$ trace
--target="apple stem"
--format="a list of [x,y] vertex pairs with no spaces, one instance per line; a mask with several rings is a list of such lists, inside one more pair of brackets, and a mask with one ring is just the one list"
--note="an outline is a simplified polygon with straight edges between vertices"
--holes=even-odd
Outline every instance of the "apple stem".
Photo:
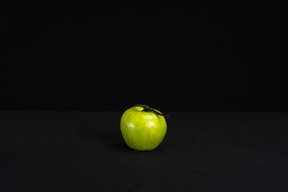
[[150,108],[148,105],[144,104],[136,104],[138,105],[134,105],[134,107],[139,106],[145,108],[141,111],[144,112],[152,112],[158,115],[164,116],[168,117],[166,116],[170,116],[168,114],[164,114],[160,113],[155,110]]

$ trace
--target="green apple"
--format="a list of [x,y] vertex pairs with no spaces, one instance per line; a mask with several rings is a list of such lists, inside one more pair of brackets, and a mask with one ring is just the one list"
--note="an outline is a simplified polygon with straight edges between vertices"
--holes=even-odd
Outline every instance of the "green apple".
[[125,142],[129,147],[135,150],[140,151],[149,151],[153,150],[159,146],[163,140],[166,134],[167,130],[167,124],[165,118],[166,115],[163,114],[159,111],[153,108],[151,108],[147,105],[142,104],[138,104],[126,110],[123,114],[120,121],[120,126],[122,135]]

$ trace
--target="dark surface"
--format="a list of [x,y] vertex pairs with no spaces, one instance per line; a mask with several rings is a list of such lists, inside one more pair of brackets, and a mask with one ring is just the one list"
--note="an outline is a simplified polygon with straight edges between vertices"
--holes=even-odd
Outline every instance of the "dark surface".
[[214,112],[196,112],[192,113],[176,112],[168,112],[171,116],[167,118],[168,130],[166,138],[157,150],[150,152],[139,152],[128,149],[121,138],[119,125],[122,112],[13,112],[0,112],[0,192],[14,192],[49,191],[53,192],[118,191],[193,191],[254,192],[258,191],[281,192],[288,191],[288,113],[266,112],[259,113],[253,112],[236,112],[232,113]]

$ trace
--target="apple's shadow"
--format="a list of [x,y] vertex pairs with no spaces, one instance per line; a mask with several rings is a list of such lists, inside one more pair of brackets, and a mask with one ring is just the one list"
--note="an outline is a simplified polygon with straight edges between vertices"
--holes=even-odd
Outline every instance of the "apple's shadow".
[[[85,132],[84,136],[85,140],[96,141],[103,147],[114,152],[123,153],[130,153],[141,152],[139,151],[137,151],[128,147],[122,137],[121,133],[111,132],[98,132],[94,130],[92,130],[88,133],[89,132]],[[149,152],[154,152],[161,151],[161,146],[159,149],[159,147],[154,150]],[[140,151],[142,152],[140,153],[145,153],[147,151]]]
[[95,139],[97,139],[99,143],[100,141],[104,147],[115,152],[133,152],[134,150],[128,147],[125,142],[122,138],[122,136],[119,132],[118,134],[113,133],[107,133],[103,134],[98,134]]
[[155,149],[151,151],[139,151],[132,149],[126,145],[126,144],[123,138],[122,137],[121,133],[115,134],[117,133],[104,133],[106,134],[101,134],[96,136],[98,141],[102,143],[102,145],[112,151],[117,152],[124,153],[122,152],[131,153],[137,153],[135,152],[145,153],[149,152],[150,153],[156,153],[162,150],[160,146]]
[[114,143],[110,145],[109,146],[110,149],[116,152],[120,152],[133,153],[156,153],[162,150],[161,147],[157,147],[157,148],[151,151],[139,151],[129,148],[124,141],[122,142],[120,142]]
[[117,142],[113,143],[108,146],[109,148],[110,149],[116,152],[124,152],[131,153],[135,151],[133,150],[126,145],[124,141],[122,142]]

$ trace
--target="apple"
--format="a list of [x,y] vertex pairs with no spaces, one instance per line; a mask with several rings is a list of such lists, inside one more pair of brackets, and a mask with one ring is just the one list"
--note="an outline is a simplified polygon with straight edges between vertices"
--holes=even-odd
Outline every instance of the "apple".
[[151,108],[147,105],[143,104],[138,104],[126,110],[123,114],[120,121],[120,126],[122,135],[124,140],[128,147],[138,151],[150,151],[156,149],[160,145],[164,138],[166,134],[167,130],[167,124],[165,118],[166,115],[162,114],[158,109]]

